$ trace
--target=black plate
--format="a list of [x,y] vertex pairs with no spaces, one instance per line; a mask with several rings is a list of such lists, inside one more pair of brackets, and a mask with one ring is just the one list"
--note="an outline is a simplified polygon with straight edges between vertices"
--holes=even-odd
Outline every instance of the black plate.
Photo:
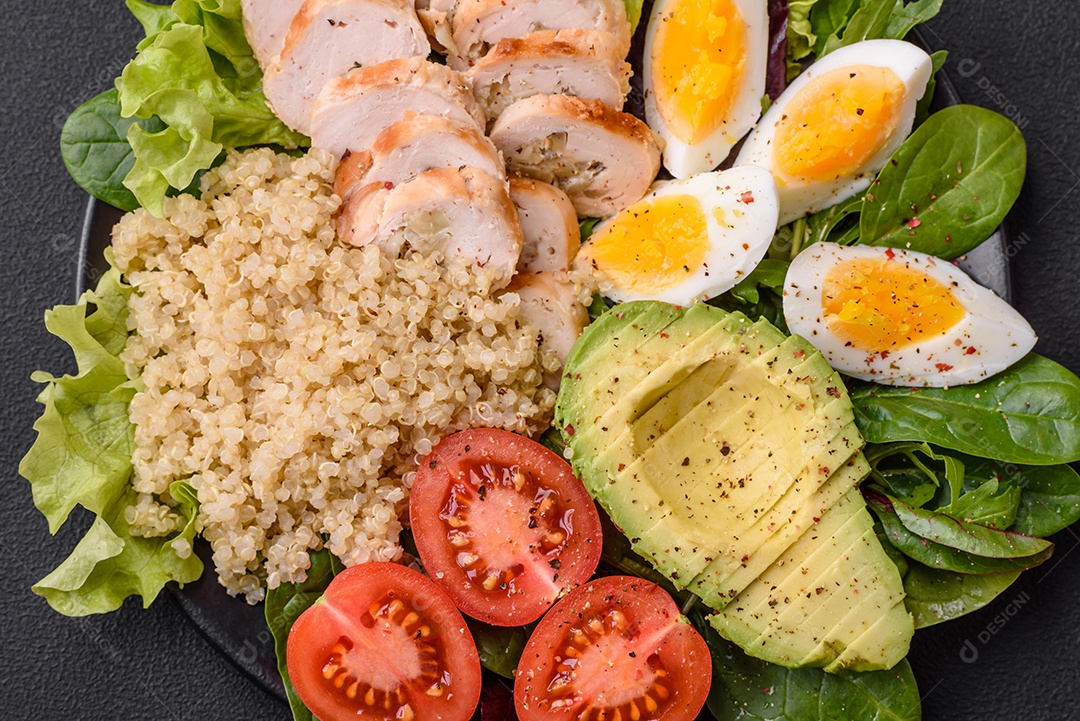
[[[265,623],[262,605],[252,607],[240,598],[230,597],[216,579],[208,545],[199,541],[195,548],[208,569],[199,580],[182,588],[169,585],[170,592],[195,625],[222,654],[274,696],[285,702],[285,691],[277,671],[273,639]],[[86,209],[79,256],[80,271],[76,284],[76,297],[93,284],[106,268],[103,252],[111,242],[111,229],[123,214],[114,208],[91,198]],[[959,261],[959,265],[976,280],[1008,301],[1012,301],[1008,227],[1003,225],[991,238]],[[643,22],[635,38],[631,54],[636,68],[628,109],[642,116],[640,61],[643,43]],[[960,104],[961,100],[951,80],[943,73],[939,73],[934,109]],[[648,2],[643,19],[648,17]],[[925,45],[920,36],[918,42]]]

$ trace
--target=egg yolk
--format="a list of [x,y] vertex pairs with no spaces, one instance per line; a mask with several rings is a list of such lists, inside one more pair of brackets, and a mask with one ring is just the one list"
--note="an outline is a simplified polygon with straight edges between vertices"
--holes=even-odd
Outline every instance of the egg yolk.
[[774,143],[777,163],[781,171],[792,178],[810,181],[820,181],[858,174],[867,162],[883,148],[899,123],[906,95],[904,83],[890,68],[858,65],[828,71],[810,81],[787,105],[778,126]]
[[902,349],[941,335],[961,321],[966,316],[966,310],[956,298],[949,287],[918,269],[895,260],[864,258],[837,263],[826,275],[823,285],[823,310],[827,327],[847,345],[871,353]]
[[745,73],[747,35],[745,23],[733,0],[675,0],[659,24],[654,46],[654,71],[657,106],[665,123],[676,137],[688,144],[698,143],[713,134],[724,122],[729,115]]
[[640,202],[624,210],[607,226],[594,235],[583,252],[587,260],[618,287],[644,293],[658,292],[678,284],[702,266],[710,245],[706,218],[698,199],[689,195],[671,195]]

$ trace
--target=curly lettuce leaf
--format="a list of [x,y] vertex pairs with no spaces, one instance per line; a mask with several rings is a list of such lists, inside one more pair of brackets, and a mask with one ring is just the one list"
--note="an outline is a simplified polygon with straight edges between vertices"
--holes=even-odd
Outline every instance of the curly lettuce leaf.
[[169,7],[152,5],[141,0],[128,0],[128,5],[149,34],[116,83],[123,117],[158,118],[167,126],[156,133],[134,124],[126,136],[137,159],[123,183],[144,207],[159,216],[166,193],[188,187],[200,171],[210,168],[225,149],[273,144],[291,148],[309,144],[306,137],[289,129],[270,111],[262,90],[262,75],[243,34],[240,0],[177,0]]
[[[77,504],[102,515],[130,483],[135,434],[128,418],[128,404],[134,394],[118,355],[127,339],[127,299],[134,289],[123,283],[118,270],[112,268],[102,278],[96,290],[87,292],[76,306],[59,306],[45,313],[46,329],[69,344],[76,357],[78,373],[57,378],[43,372],[35,373],[34,379],[47,385],[37,399],[46,408],[34,426],[38,438],[20,464],[19,473],[30,481],[35,504],[48,520],[52,534],[59,530]],[[88,304],[96,307],[88,316]]]
[[78,363],[76,374],[57,377],[39,371],[33,378],[47,385],[37,399],[46,407],[34,427],[39,435],[18,469],[30,483],[35,504],[45,516],[53,534],[65,523],[74,507],[82,506],[98,516],[67,560],[32,588],[64,615],[79,616],[116,610],[128,595],[138,594],[148,606],[168,581],[189,582],[201,576],[202,562],[191,553],[181,558],[171,544],[180,537],[189,544],[194,540],[198,502],[193,488],[185,482],[172,483],[169,494],[175,506],[173,510],[184,519],[184,528],[169,538],[132,538],[123,512],[137,497],[131,486],[134,429],[127,414],[136,384],[128,380],[119,356],[127,341],[128,300],[133,291],[115,268],[110,268],[93,291],[87,291],[75,306],[59,306],[46,313],[46,328],[70,346]]
[[809,56],[817,40],[811,25],[811,11],[819,0],[790,0],[787,31],[787,50],[789,62],[801,60]]
[[[189,549],[195,538],[198,502],[195,490],[184,481],[170,484],[170,494],[177,505],[173,510],[187,521],[181,533],[168,538],[146,538],[131,536],[123,511],[135,501],[137,494],[131,489],[119,496],[104,513],[98,516],[87,533],[67,559],[55,570],[32,587],[33,591],[44,598],[54,610],[67,616],[77,617],[117,610],[128,596],[137,595],[142,598],[144,608],[149,606],[169,580],[187,584],[199,578],[203,570],[203,562]],[[171,543],[179,538],[188,542],[186,559],[179,556]]]

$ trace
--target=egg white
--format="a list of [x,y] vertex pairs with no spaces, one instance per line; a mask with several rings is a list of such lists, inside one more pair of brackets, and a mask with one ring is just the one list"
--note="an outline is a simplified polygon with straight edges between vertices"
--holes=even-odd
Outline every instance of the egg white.
[[[791,265],[785,282],[784,315],[790,331],[805,338],[824,355],[832,367],[850,376],[886,385],[930,387],[944,387],[974,383],[1005,370],[1032,350],[1037,339],[1032,327],[1015,309],[987,288],[981,286],[951,263],[919,252],[864,246],[847,247],[829,243],[817,243],[800,253]],[[879,354],[849,346],[829,328],[823,314],[823,282],[830,270],[839,263],[861,258],[886,259],[920,271],[949,288],[966,313],[960,321],[942,334],[911,346]]]
[[712,170],[727,158],[735,144],[754,126],[761,114],[761,101],[765,93],[766,74],[768,58],[769,28],[766,3],[759,0],[733,0],[746,26],[746,64],[742,82],[732,103],[730,114],[714,132],[700,142],[691,144],[679,139],[666,124],[659,109],[653,83],[654,72],[652,59],[656,58],[656,35],[665,15],[678,0],[657,0],[653,7],[647,29],[644,53],[643,83],[645,90],[645,109],[647,124],[664,139],[663,164],[673,177],[681,179]]
[[[781,95],[765,114],[745,143],[735,161],[735,165],[752,164],[768,168],[776,175],[780,200],[780,225],[831,206],[867,189],[877,173],[912,131],[917,102],[924,94],[932,73],[932,61],[927,53],[912,44],[898,40],[879,39],[859,42],[836,50],[817,61],[799,76]],[[905,95],[898,125],[881,149],[865,163],[857,174],[837,177],[829,181],[807,181],[787,177],[779,168],[775,155],[774,141],[780,121],[786,114],[788,105],[813,79],[827,72],[854,65],[890,68],[904,84]]]
[[[630,288],[604,287],[603,294],[618,302],[641,300],[655,300],[684,305],[711,298],[734,287],[759,264],[769,247],[775,231],[779,209],[774,179],[767,170],[753,166],[745,166],[724,171],[700,174],[688,179],[656,183],[640,203],[671,195],[690,195],[699,200],[706,222],[709,247],[701,266],[678,283],[652,293],[639,292]],[[594,237],[598,237],[604,229],[634,210],[636,204],[597,227]],[[587,241],[579,255],[581,261],[588,263],[590,245]]]

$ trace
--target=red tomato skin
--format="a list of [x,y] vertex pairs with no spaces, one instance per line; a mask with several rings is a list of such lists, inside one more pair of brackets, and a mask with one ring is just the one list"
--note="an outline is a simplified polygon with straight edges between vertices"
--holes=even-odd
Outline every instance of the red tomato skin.
[[322,668],[339,638],[355,628],[372,603],[384,598],[388,590],[394,590],[398,598],[407,598],[416,610],[425,614],[445,648],[445,657],[452,675],[453,700],[442,706],[425,700],[422,689],[409,697],[416,705],[416,721],[469,721],[478,705],[481,688],[481,669],[478,653],[471,634],[452,600],[431,580],[406,566],[390,563],[366,563],[346,569],[333,580],[320,600],[297,619],[289,634],[286,654],[290,680],[304,704],[321,721],[383,720],[382,708],[368,713],[343,705],[341,689],[332,689],[322,674]]
[[[566,721],[576,718],[581,709],[554,710],[539,702],[547,689],[556,665],[555,656],[564,649],[567,631],[576,624],[580,626],[583,615],[595,610],[618,609],[627,617],[636,638],[649,636],[666,626],[669,630],[655,649],[637,648],[635,657],[656,653],[675,684],[670,702],[655,715],[641,716],[649,721],[694,721],[704,707],[711,686],[712,658],[706,642],[691,624],[681,617],[680,610],[668,593],[654,583],[636,577],[614,576],[594,580],[567,595],[539,622],[525,648],[518,666],[514,688],[515,708],[520,721]],[[612,668],[613,686],[617,686],[618,668]]]
[[[410,523],[421,561],[431,576],[453,599],[463,613],[493,625],[502,626],[520,626],[533,622],[545,613],[559,596],[585,582],[595,571],[602,552],[602,530],[598,513],[590,496],[565,460],[540,444],[517,434],[495,429],[474,429],[456,433],[444,439],[420,464],[410,497]],[[457,553],[447,538],[448,528],[439,516],[453,485],[466,477],[470,470],[483,460],[506,467],[516,466],[556,490],[566,506],[573,509],[573,530],[553,567],[555,580],[543,579],[528,569],[514,581],[516,594],[503,591],[487,592],[471,580],[455,560]],[[526,533],[526,519],[521,519],[520,532]],[[551,592],[553,582],[559,587],[559,594]]]

